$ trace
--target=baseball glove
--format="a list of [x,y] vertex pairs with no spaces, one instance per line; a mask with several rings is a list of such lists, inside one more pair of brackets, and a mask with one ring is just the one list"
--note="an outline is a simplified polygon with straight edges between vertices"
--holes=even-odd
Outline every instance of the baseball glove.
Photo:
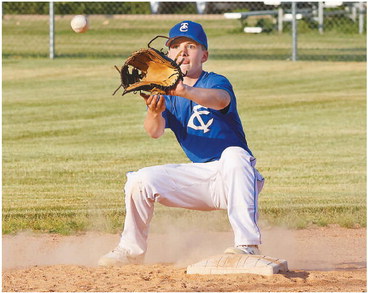
[[150,93],[151,95],[156,94],[166,94],[168,90],[174,88],[177,84],[179,80],[183,80],[184,75],[180,68],[181,63],[176,63],[176,61],[181,52],[177,56],[174,61],[165,55],[163,52],[149,46],[155,39],[162,36],[157,36],[148,43],[148,49],[141,49],[132,53],[131,57],[128,57],[121,69],[115,66],[119,73],[121,78],[121,85],[114,91],[113,96],[122,86],[124,89],[123,95],[132,92],[145,91]]

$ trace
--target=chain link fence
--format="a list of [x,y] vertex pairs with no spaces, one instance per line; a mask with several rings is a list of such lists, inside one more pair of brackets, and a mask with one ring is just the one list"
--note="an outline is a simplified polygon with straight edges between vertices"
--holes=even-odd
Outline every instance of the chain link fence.
[[[205,27],[209,40],[210,59],[249,59],[272,60],[290,60],[292,53],[292,22],[291,2],[266,1],[258,2],[152,2],[51,2],[54,13],[54,30],[53,41],[55,58],[73,57],[106,58],[128,56],[132,51],[146,46],[149,40],[158,35],[167,35],[170,28],[175,24],[183,20],[191,20],[199,22]],[[366,2],[332,2],[324,2],[297,2],[296,18],[297,22],[297,48],[298,60],[346,61],[366,61]],[[3,58],[50,58],[50,2],[2,2]],[[87,15],[90,26],[89,31],[83,34],[74,33],[70,26],[71,18],[77,14]],[[156,44],[160,47],[164,44]]]

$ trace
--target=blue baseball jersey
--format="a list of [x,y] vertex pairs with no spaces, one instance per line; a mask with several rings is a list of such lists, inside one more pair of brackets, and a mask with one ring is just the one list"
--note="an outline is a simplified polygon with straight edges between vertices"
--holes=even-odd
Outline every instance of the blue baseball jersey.
[[237,111],[236,99],[231,84],[227,78],[216,73],[203,71],[200,77],[193,87],[204,88],[222,89],[227,91],[232,99],[226,111],[216,110],[201,106],[190,100],[177,96],[165,96],[166,109],[162,114],[166,123],[165,127],[171,129],[174,133],[179,143],[189,159],[193,162],[197,163],[213,161],[220,159],[222,153],[227,147],[234,146],[242,147],[252,155],[247,143],[240,118]]

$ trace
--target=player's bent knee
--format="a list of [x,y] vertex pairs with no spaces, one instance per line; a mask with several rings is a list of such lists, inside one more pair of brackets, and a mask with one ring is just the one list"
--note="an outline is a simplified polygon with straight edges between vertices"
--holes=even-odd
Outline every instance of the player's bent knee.
[[233,170],[242,169],[246,166],[246,167],[250,165],[251,165],[251,161],[255,159],[247,152],[247,151],[242,148],[238,147],[227,147],[223,152],[220,159],[225,167]]
[[124,188],[126,199],[132,198],[133,200],[146,199],[152,197],[151,191],[152,187],[152,183],[154,182],[154,174],[147,169],[149,168],[143,168],[136,172],[131,172],[127,174],[127,181]]
[[221,159],[226,159],[239,160],[239,157],[245,157],[243,158],[251,157],[251,155],[244,149],[240,147],[234,146],[233,147],[229,147],[224,150],[221,155]]
[[143,168],[136,172],[135,176],[137,181],[138,181],[145,186],[151,186],[157,179],[157,173],[155,173],[153,169],[149,167],[145,168]]
[[127,175],[127,181],[124,188],[125,195],[126,199],[132,195],[133,194],[139,192],[140,188],[140,183],[137,177],[136,176],[136,172],[129,172]]

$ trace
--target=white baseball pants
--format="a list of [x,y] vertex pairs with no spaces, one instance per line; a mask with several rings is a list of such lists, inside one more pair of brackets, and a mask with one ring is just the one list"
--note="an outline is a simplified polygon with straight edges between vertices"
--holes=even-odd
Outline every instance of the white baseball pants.
[[178,207],[205,211],[223,209],[227,209],[230,223],[234,232],[234,245],[256,245],[261,243],[260,229],[257,225],[258,213],[258,194],[263,187],[264,179],[255,168],[256,159],[243,149],[239,147],[230,147],[225,149],[219,161],[204,163],[170,164],[143,168],[137,171],[128,173],[125,188],[125,194],[126,214],[124,228],[120,241],[119,246],[127,250],[132,257],[141,256],[146,253],[149,227],[153,214],[155,202],[171,207]]

